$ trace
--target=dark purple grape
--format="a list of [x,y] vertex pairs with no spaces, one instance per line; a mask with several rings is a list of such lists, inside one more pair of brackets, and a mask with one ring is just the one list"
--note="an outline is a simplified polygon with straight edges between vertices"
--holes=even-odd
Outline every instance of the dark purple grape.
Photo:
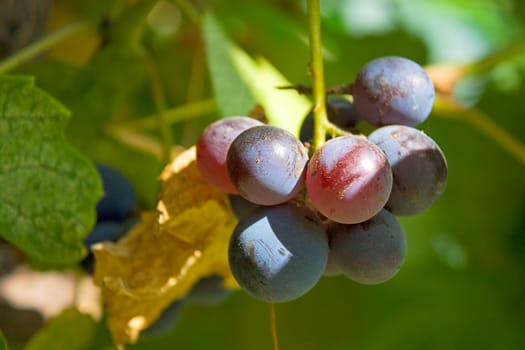
[[131,211],[135,205],[135,201],[136,201],[134,189],[127,177],[115,168],[107,165],[97,164],[96,167],[102,180],[104,195],[99,201],[96,207],[98,221],[110,220],[119,221],[124,219]]
[[394,216],[386,210],[383,210],[371,219],[361,223],[352,225],[336,224],[330,228],[330,252],[336,264],[347,277],[359,283],[366,284],[380,284],[390,279],[400,270],[406,255],[406,242],[404,232]]
[[441,195],[445,189],[447,181],[447,163],[443,153],[437,144],[427,135],[416,129],[399,125],[394,125],[379,128],[369,135],[369,140],[378,145],[384,152],[392,168],[393,176],[393,185],[391,195],[385,207],[395,215],[415,215],[427,210]]
[[240,133],[253,126],[262,125],[262,123],[254,119],[247,117],[228,117],[217,121],[211,124],[204,130],[199,139],[196,146],[197,158],[197,165],[203,178],[212,185],[225,192],[236,195],[237,191],[231,182],[228,176],[226,166],[226,159],[229,148],[232,142]]
[[313,213],[305,208],[296,206],[291,202],[269,207],[261,207],[241,219],[234,231],[229,246],[229,261],[232,274],[243,289],[255,298],[269,302],[285,302],[298,298],[308,292],[318,281],[324,272],[327,261],[328,245],[324,228],[316,220]]
[[362,137],[352,135],[331,139],[315,152],[309,163],[306,179],[306,184],[308,195],[314,207],[326,217],[336,222],[350,224],[365,221],[379,212],[384,206],[389,197],[392,185],[392,173],[388,162],[383,152],[376,145]]
[[227,157],[227,168],[230,179],[241,196],[255,204],[264,205],[274,205],[286,202],[295,196],[302,188],[304,184],[304,171],[308,159],[307,150],[297,138],[286,130],[272,126],[263,125],[251,128],[243,132],[232,142]]
[[352,92],[354,100],[354,105],[359,116],[374,125],[383,125],[398,124],[414,126],[424,121],[430,113],[433,106],[435,93],[433,83],[423,68],[411,60],[401,57],[390,56],[376,59],[366,64],[358,74],[353,86]]
[[[356,126],[360,119],[357,114],[353,105],[350,101],[343,97],[337,96],[329,96],[327,99],[327,115],[330,122],[345,130],[350,130]],[[313,120],[313,113],[311,110],[303,122],[300,131],[300,135],[299,139],[303,142],[311,142],[313,138],[314,121]]]

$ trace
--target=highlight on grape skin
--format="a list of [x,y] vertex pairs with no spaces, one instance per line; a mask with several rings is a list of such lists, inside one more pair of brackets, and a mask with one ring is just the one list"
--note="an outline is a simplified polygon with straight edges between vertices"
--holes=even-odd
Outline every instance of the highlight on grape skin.
[[378,145],[384,152],[392,168],[393,176],[393,185],[391,195],[385,207],[395,215],[413,215],[421,213],[431,207],[444,191],[447,183],[447,163],[444,155],[437,143],[421,131],[413,128],[398,125],[379,128],[369,135],[369,140]]
[[324,273],[328,255],[328,242],[324,229],[315,219],[312,212],[303,207],[299,207],[289,202],[277,206],[261,207],[241,219],[234,231],[229,246],[229,261],[232,274],[243,289],[255,298],[268,302],[287,302],[298,298],[307,293],[319,280]]
[[352,89],[354,104],[359,116],[374,125],[383,125],[400,124],[410,126],[414,126],[424,121],[429,115],[433,107],[435,92],[433,84],[430,78],[422,67],[409,59],[401,57],[389,56],[373,60],[366,64],[358,74]]
[[329,219],[340,223],[351,224],[365,221],[379,212],[387,202],[392,188],[392,174],[390,166],[383,152],[374,144],[362,137],[350,135],[330,140],[315,152],[309,163],[306,179],[306,185],[309,198],[316,209]]
[[251,128],[241,133],[231,144],[227,157],[227,168],[230,179],[241,196],[255,204],[264,205],[274,205],[286,202],[296,196],[303,187],[304,183],[304,172],[308,159],[307,150],[297,138],[286,130],[272,126],[264,125]]
[[201,174],[206,181],[212,185],[225,192],[236,195],[237,191],[229,179],[226,168],[226,160],[228,149],[235,138],[242,132],[251,127],[263,124],[257,120],[252,118],[239,116],[235,116],[221,119],[211,124],[204,130],[199,139],[196,146],[197,154],[197,165]]
[[385,282],[395,276],[403,264],[406,254],[406,241],[404,231],[394,216],[384,209],[371,219],[361,223],[352,225],[334,224],[330,230],[330,253],[337,265],[347,277],[361,284],[377,284]]

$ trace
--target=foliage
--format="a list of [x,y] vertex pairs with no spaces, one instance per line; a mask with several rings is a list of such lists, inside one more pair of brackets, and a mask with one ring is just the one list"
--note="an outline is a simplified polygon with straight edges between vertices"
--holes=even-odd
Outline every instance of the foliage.
[[8,350],[7,344],[4,336],[2,332],[0,330],[0,350]]
[[[95,279],[102,290],[106,313],[100,321],[70,309],[51,321],[31,341],[15,339],[4,329],[10,348],[79,348],[105,349],[119,343],[138,341],[131,349],[195,348],[264,349],[272,347],[265,306],[241,292],[217,306],[187,305],[176,328],[164,337],[137,337],[172,301],[181,299],[200,277],[217,272],[231,282],[223,253],[230,229],[235,223],[225,196],[205,186],[194,167],[190,148],[206,125],[222,116],[251,114],[296,133],[312,104],[308,96],[275,87],[310,83],[306,1],[170,0],[56,1],[44,38],[0,62],[0,235],[24,251],[31,263],[40,268],[73,267],[85,254],[82,242],[94,223],[94,208],[102,190],[92,163],[107,163],[127,174],[138,194],[142,220],[122,242],[96,245],[97,265]],[[336,277],[323,279],[305,298],[276,307],[280,343],[284,349],[361,349],[524,348],[525,237],[525,130],[523,120],[525,85],[525,3],[518,1],[478,0],[322,0],[322,37],[326,87],[351,83],[365,62],[380,56],[401,55],[425,65],[439,90],[433,114],[421,127],[439,144],[448,160],[449,180],[443,197],[425,215],[401,220],[407,235],[407,261],[398,276],[382,286],[364,287]],[[195,258],[185,278],[179,278],[191,257]],[[360,122],[357,129],[366,134],[372,127]],[[188,149],[182,154],[176,144]],[[6,346],[0,335],[0,349]]]
[[94,221],[94,206],[100,195],[101,189],[93,167],[87,160],[65,142],[63,133],[69,113],[63,106],[40,90],[34,87],[32,79],[6,76],[0,79],[0,103],[3,107],[0,115],[2,146],[0,156],[1,169],[2,197],[0,204],[0,234],[23,250],[33,261],[41,266],[61,266],[73,263],[84,255],[82,240]]
[[88,315],[83,314],[75,309],[66,309],[61,314],[50,320],[46,326],[38,333],[33,337],[26,347],[27,350],[52,349],[88,350],[96,330],[96,325],[93,319]]

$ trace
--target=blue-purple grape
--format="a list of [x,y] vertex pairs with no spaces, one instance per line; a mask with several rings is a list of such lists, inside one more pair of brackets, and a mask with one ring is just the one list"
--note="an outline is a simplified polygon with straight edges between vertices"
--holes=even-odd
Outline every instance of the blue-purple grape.
[[197,165],[201,174],[206,181],[212,185],[225,192],[236,195],[237,191],[231,182],[228,176],[226,166],[226,159],[229,148],[232,142],[240,133],[253,126],[262,125],[260,121],[247,117],[242,117],[238,116],[221,119],[209,125],[202,133],[196,145],[197,159]]
[[193,302],[200,304],[216,304],[224,300],[231,294],[231,290],[224,287],[223,284],[224,279],[218,275],[212,275],[200,279],[193,287],[186,297],[187,300]]
[[262,125],[251,128],[241,133],[231,144],[227,157],[227,166],[229,178],[241,196],[255,204],[264,205],[274,205],[286,202],[297,195],[304,185],[304,172],[308,159],[307,150],[297,138],[286,130],[273,126]]
[[230,205],[235,216],[239,219],[243,217],[252,210],[257,207],[259,206],[255,204],[238,195],[231,195],[231,194],[227,197],[229,197]]
[[327,218],[340,223],[350,224],[362,222],[377,214],[385,205],[389,197],[392,186],[392,174],[390,166],[384,154],[379,147],[362,137],[351,135],[332,139],[328,141],[314,153],[309,163],[306,179],[307,193],[314,207]]
[[297,206],[293,203],[289,202],[277,206],[261,207],[242,218],[234,230],[229,247],[229,263],[233,275],[241,287],[248,293],[258,299],[268,302],[285,302],[296,299],[305,294],[316,284],[324,272],[327,261],[328,251],[328,244],[326,234],[322,225],[318,223],[313,213],[305,208]]
[[379,128],[369,135],[369,140],[375,143],[383,150],[392,168],[393,176],[393,185],[390,197],[386,204],[386,208],[395,215],[415,215],[427,210],[441,195],[445,189],[447,181],[447,163],[443,153],[435,141],[421,131],[403,125],[394,125]]
[[143,331],[145,336],[150,336],[155,337],[164,335],[168,333],[173,330],[179,319],[184,304],[184,300],[177,300],[169,305],[151,325]]
[[103,196],[97,204],[96,208],[98,221],[110,220],[119,221],[124,219],[132,210],[135,205],[136,198],[133,186],[125,175],[115,168],[111,166],[101,164],[97,164],[96,167],[102,180],[103,188]]
[[[338,96],[328,96],[326,106],[327,114],[329,121],[339,127],[345,130],[349,130],[355,127],[360,120],[352,103],[346,98]],[[313,118],[313,113],[311,110],[303,122],[300,131],[300,135],[299,139],[303,142],[311,142],[313,138],[314,123]]]
[[402,57],[389,56],[373,60],[366,64],[358,74],[352,88],[353,102],[359,116],[374,125],[385,125],[398,124],[412,126],[419,124],[427,118],[433,107],[435,92],[433,84],[430,78],[422,67],[413,61]]
[[330,252],[336,264],[347,277],[359,283],[366,284],[377,284],[385,282],[395,276],[403,264],[406,254],[406,241],[404,231],[394,216],[384,209],[374,217],[364,222],[352,225],[336,224],[330,227]]

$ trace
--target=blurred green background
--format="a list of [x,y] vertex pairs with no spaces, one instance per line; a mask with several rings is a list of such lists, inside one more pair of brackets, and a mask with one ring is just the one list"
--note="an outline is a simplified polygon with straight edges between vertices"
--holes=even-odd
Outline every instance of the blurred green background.
[[[431,210],[419,216],[400,219],[408,237],[408,257],[397,277],[380,286],[362,286],[342,277],[326,277],[302,299],[276,306],[278,335],[281,349],[361,349],[474,349],[509,350],[525,349],[525,163],[490,136],[502,129],[506,138],[525,144],[525,1],[513,0],[321,0],[326,84],[330,86],[350,83],[367,60],[386,55],[401,55],[425,65],[460,65],[495,56],[494,62],[457,83],[452,95],[462,105],[477,111],[493,123],[483,133],[476,121],[436,109],[420,128],[438,142],[448,159],[449,175],[447,190]],[[138,120],[156,113],[156,102],[148,77],[148,65],[110,46],[102,54],[94,55],[103,39],[97,30],[61,42],[45,54],[18,68],[17,72],[36,76],[36,84],[64,103],[73,113],[68,132],[70,142],[93,161],[112,164],[127,174],[136,188],[142,209],[152,209],[158,190],[157,178],[163,164],[158,145],[161,134],[154,128],[140,136],[144,138],[115,136],[110,126],[121,121]],[[217,91],[217,80],[228,79],[227,64],[219,77],[211,75],[207,63],[217,59],[198,24],[189,19],[181,1],[161,1],[150,15],[141,40],[155,66],[163,92],[162,103],[169,111],[199,102],[195,113],[182,109],[180,121],[171,123],[174,144],[192,145],[205,125],[224,115],[220,109],[229,101],[242,99],[244,86],[230,86],[231,91]],[[232,42],[254,57],[264,57],[293,84],[309,84],[308,66],[309,58],[306,4],[298,0],[202,0],[191,2],[199,13],[211,12]],[[267,305],[237,291],[220,304],[206,306],[191,304],[184,305],[175,328],[166,335],[141,339],[132,349],[272,349]],[[59,30],[69,23],[85,20],[100,23],[108,14],[119,13],[136,1],[79,0],[57,1],[44,11],[48,16],[42,25],[36,20],[20,20],[27,25],[44,26],[30,38]],[[88,348],[110,348],[108,331],[100,323]],[[3,57],[20,49],[3,30],[0,35]],[[4,329],[13,349],[23,345],[25,339],[12,336]],[[65,333],[76,331],[73,321]],[[0,13],[3,29],[8,21]],[[300,121],[302,113],[289,117]],[[238,110],[243,115],[251,110]]]

